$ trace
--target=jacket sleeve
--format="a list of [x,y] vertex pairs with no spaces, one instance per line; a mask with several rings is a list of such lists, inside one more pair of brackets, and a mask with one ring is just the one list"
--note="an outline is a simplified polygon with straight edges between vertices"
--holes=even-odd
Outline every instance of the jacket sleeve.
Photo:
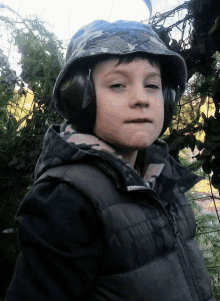
[[102,256],[102,248],[100,227],[96,213],[92,206],[79,191],[61,182],[58,183],[50,182],[37,183],[23,201],[20,207],[16,218],[19,228],[19,238],[22,254],[18,259],[13,277],[7,293],[5,301],[29,301],[48,301],[88,300],[100,267]]

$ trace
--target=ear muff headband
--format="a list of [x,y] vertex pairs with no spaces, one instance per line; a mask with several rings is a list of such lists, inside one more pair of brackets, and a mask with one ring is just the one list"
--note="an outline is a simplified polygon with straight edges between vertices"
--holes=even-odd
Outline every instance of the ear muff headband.
[[[74,77],[68,77],[61,83],[59,91],[63,106],[65,110],[65,115],[68,120],[74,125],[79,132],[92,134],[96,119],[96,107],[95,90],[93,81],[91,77],[91,70],[87,68],[79,70],[75,73]],[[179,98],[180,88],[179,86],[175,89],[168,87],[163,88],[164,106],[164,122],[162,130],[160,134],[161,135],[165,132],[167,128],[170,124],[172,120],[175,108]]]

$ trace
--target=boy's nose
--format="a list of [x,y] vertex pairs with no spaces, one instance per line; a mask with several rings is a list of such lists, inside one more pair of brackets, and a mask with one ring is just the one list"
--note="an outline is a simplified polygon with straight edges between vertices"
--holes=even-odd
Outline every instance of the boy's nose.
[[138,86],[133,88],[129,95],[130,100],[130,104],[132,107],[135,106],[145,107],[149,107],[150,103],[149,102],[149,97],[148,97],[146,92],[146,88]]

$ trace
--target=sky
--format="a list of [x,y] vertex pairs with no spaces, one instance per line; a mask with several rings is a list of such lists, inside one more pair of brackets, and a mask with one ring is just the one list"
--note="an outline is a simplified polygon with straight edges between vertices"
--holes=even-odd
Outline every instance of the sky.
[[[111,22],[119,20],[129,20],[141,22],[147,20],[150,16],[149,9],[143,0],[65,0],[59,1],[45,0],[0,0],[0,4],[11,7],[16,12],[23,17],[27,17],[34,14],[47,23],[48,29],[58,37],[58,39],[65,41],[64,45],[68,45],[68,42],[71,38],[81,27],[86,25],[95,20],[105,20]],[[152,6],[152,15],[154,15],[158,12],[162,13],[171,9],[185,2],[184,0],[151,0]],[[9,61],[12,67],[18,70],[19,66],[14,66],[18,61],[16,53],[10,49]],[[176,22],[181,15],[175,15]],[[2,47],[2,43],[0,39],[0,48],[10,48],[8,47]],[[171,20],[173,24],[175,20]]]
[[[23,16],[36,15],[50,24],[53,31],[59,39],[68,40],[73,36],[75,32],[83,26],[97,19],[102,19],[111,22],[119,20],[126,20],[141,21],[146,20],[150,16],[148,8],[143,0],[76,0],[64,0],[60,1],[42,0],[0,0],[0,4],[8,6]],[[157,12],[163,12],[175,7],[185,1],[183,0],[151,0],[152,5],[153,15]]]

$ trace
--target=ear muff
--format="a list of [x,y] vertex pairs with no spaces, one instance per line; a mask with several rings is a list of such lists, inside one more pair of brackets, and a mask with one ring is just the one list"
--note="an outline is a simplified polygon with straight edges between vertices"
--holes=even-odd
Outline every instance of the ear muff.
[[[96,119],[96,107],[95,90],[93,81],[91,77],[91,73],[90,69],[86,68],[81,68],[75,72],[74,76],[69,75],[64,79],[63,83],[61,83],[59,91],[63,106],[65,110],[65,115],[69,122],[74,125],[79,132],[92,134]],[[177,104],[179,97],[180,88],[179,86],[175,89],[168,87],[163,88],[164,106],[164,122],[162,130],[160,136],[164,133],[170,124],[172,120],[175,108]]]
[[94,85],[91,76],[91,70],[87,68],[80,68],[75,72],[74,76],[69,75],[65,78],[63,82],[60,86],[59,92],[65,112],[65,116],[71,124],[75,126],[77,130],[83,133],[92,133],[95,124],[96,116],[96,106]]
[[162,130],[160,134],[160,136],[164,133],[172,121],[175,109],[179,99],[180,92],[180,88],[179,85],[176,89],[170,88],[172,87],[166,87],[163,89],[164,105],[164,121]]

